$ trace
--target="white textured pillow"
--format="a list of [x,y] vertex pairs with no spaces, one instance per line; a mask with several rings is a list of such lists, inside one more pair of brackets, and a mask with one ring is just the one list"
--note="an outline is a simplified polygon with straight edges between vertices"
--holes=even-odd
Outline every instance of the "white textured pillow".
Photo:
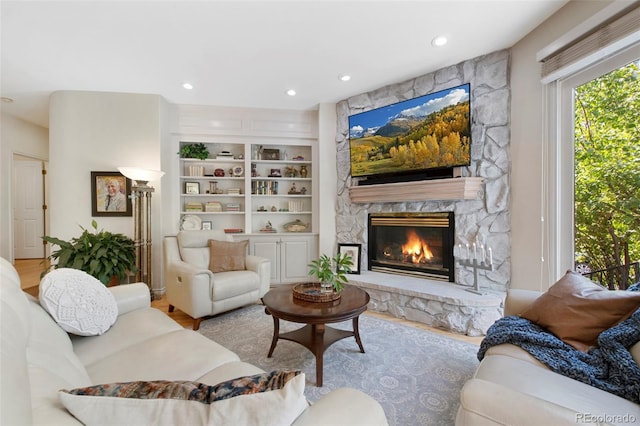
[[83,336],[101,335],[115,323],[118,313],[116,301],[111,292],[96,278],[83,271],[69,268],[59,268],[50,272],[41,280],[39,288],[39,301],[42,307],[49,313],[62,329],[70,333]]
[[71,390],[61,390],[58,394],[63,405],[82,423],[89,425],[216,425],[289,426],[309,406],[304,395],[305,377],[303,372],[282,370],[237,378],[211,386],[196,382],[180,381],[161,381],[116,383],[99,385]]

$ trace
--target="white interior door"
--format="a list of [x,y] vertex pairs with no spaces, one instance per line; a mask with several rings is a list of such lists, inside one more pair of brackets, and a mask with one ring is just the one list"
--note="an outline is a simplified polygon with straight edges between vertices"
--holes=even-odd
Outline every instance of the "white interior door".
[[14,198],[13,202],[14,210],[14,251],[16,259],[45,258],[45,247],[41,238],[44,234],[44,198],[43,191],[44,187],[42,170],[43,166],[42,161],[24,160],[14,161]]

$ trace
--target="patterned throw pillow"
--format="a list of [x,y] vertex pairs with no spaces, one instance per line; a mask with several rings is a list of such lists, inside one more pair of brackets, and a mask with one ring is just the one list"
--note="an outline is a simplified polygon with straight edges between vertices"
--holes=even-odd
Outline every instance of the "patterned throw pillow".
[[117,304],[113,295],[99,280],[83,271],[69,268],[59,268],[50,272],[41,280],[39,288],[39,301],[42,307],[50,314],[60,327],[69,333],[84,336],[100,335],[107,331],[116,321],[118,313]]
[[186,424],[193,425],[213,425],[240,424],[263,425],[289,425],[309,406],[304,396],[305,376],[303,372],[283,370],[249,376],[241,377],[212,386],[190,381],[143,381],[97,385],[85,388],[59,391],[59,396],[64,406],[79,420],[85,424],[103,424],[134,425],[143,424],[166,425]]

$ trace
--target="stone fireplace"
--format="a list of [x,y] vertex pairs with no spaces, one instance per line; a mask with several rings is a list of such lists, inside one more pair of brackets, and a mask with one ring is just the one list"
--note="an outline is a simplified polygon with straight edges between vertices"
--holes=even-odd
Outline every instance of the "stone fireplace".
[[402,212],[398,213],[370,213],[368,223],[368,269],[372,271],[393,273],[454,282],[454,261],[453,246],[455,227],[454,214],[450,212],[438,213],[417,213]]
[[[361,265],[361,275],[350,276],[350,282],[366,287],[371,296],[370,309],[470,335],[482,334],[501,314],[501,301],[511,281],[509,184],[510,164],[510,123],[509,50],[503,50],[465,61],[407,81],[387,86],[343,100],[337,104],[336,158],[338,179],[336,233],[338,243],[362,243],[362,258],[367,259],[380,253],[369,253],[376,244],[369,229],[369,215],[381,214],[454,212],[455,218],[452,246],[480,243],[493,249],[493,271],[478,271],[478,282],[487,295],[476,295],[465,290],[473,287],[474,273],[472,268],[453,261],[441,261],[442,265],[431,269],[450,269],[444,278],[408,276],[368,270],[368,265]],[[460,178],[418,182],[398,182],[384,185],[394,196],[381,196],[382,192],[376,185],[358,187],[358,178],[352,178],[350,172],[348,116],[461,84],[471,83],[470,95],[472,124],[471,165],[461,168]],[[478,190],[466,191],[466,185],[479,181]],[[465,190],[457,191],[452,188],[459,185]]]

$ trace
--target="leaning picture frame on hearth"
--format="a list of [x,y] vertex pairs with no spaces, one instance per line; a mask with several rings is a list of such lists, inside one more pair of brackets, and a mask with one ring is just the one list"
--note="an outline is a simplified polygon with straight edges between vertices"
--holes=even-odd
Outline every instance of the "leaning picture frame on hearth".
[[338,243],[338,252],[340,255],[349,254],[353,261],[353,265],[351,268],[350,274],[360,274],[361,254],[361,244],[349,243]]

